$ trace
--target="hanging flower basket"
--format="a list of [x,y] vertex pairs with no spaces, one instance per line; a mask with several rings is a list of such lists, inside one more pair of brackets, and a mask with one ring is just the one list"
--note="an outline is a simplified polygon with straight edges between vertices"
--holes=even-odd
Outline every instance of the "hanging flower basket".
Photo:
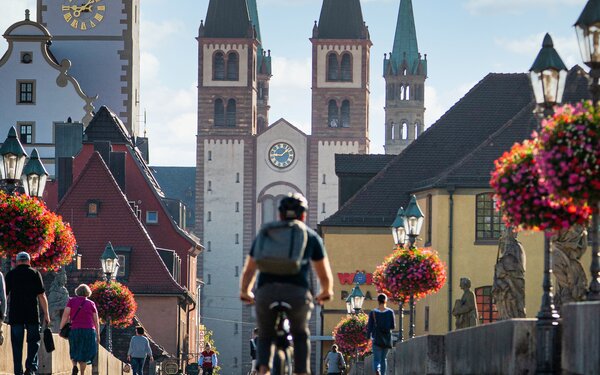
[[372,351],[372,345],[367,336],[367,330],[368,316],[364,313],[360,313],[358,314],[350,314],[343,318],[340,321],[333,330],[332,334],[335,342],[338,345],[340,352],[346,356],[355,357],[358,352],[358,356],[364,356],[368,354]]
[[543,182],[550,193],[563,197],[571,197],[578,200],[590,202],[599,202],[600,195],[600,113],[589,101],[573,105],[566,105],[556,108],[553,116],[542,123],[542,129],[539,135],[540,145],[536,160],[543,176]]
[[411,295],[417,300],[440,290],[446,282],[446,272],[445,265],[439,258],[438,254],[433,249],[425,248],[413,248],[407,249],[398,248],[385,259],[383,263],[377,267],[373,275],[373,282],[378,292],[386,294],[390,299],[399,302],[407,302]]
[[53,217],[54,235],[54,240],[48,247],[45,252],[41,254],[38,258],[32,261],[32,265],[42,271],[56,271],[67,264],[71,263],[75,254],[76,246],[76,240],[72,230],[69,224],[62,221],[62,217],[54,213],[50,212],[49,215]]
[[102,323],[106,323],[110,320],[111,325],[118,328],[124,328],[130,325],[137,309],[137,304],[131,291],[124,285],[115,281],[110,282],[102,281],[97,281],[89,287],[92,291],[91,300],[95,302],[98,312],[99,317]]
[[506,224],[524,230],[557,230],[570,227],[573,223],[586,224],[592,211],[586,201],[578,201],[571,197],[559,197],[550,194],[540,172],[536,157],[540,143],[537,138],[519,143],[515,143],[511,149],[495,161],[495,169],[492,173],[490,183],[495,192],[496,202],[496,207],[503,215],[503,219]]
[[54,233],[53,218],[43,202],[36,198],[21,194],[10,195],[0,191],[0,256],[8,257],[12,258],[18,253],[23,251],[29,253],[33,261],[37,259],[48,247],[54,241]]

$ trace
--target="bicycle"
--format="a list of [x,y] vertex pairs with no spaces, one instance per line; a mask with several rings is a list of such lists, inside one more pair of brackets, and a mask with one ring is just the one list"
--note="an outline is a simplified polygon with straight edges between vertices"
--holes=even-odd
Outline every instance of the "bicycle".
[[276,336],[274,340],[276,348],[274,357],[273,358],[272,375],[293,375],[293,351],[292,336],[290,332],[290,324],[286,314],[291,310],[291,305],[285,302],[280,301],[269,304],[269,308],[277,313],[277,315],[275,322],[275,328]]

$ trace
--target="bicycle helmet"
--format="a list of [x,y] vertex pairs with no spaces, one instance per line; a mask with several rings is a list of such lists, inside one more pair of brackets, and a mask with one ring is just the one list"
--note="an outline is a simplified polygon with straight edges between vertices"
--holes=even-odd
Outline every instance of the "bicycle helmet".
[[289,220],[299,219],[300,217],[308,208],[307,200],[302,194],[298,193],[289,193],[287,197],[282,198],[278,208],[280,213],[284,219]]

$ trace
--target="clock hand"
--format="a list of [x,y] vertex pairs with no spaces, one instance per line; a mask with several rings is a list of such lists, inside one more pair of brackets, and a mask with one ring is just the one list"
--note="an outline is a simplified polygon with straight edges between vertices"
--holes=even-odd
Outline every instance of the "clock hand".
[[69,8],[73,11],[73,16],[77,18],[80,17],[81,13],[82,9],[83,11],[84,6],[81,6],[73,5]]

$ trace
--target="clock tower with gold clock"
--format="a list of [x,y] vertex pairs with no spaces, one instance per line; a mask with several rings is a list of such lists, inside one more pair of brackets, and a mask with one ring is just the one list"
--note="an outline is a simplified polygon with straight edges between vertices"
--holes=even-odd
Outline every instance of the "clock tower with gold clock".
[[98,95],[98,99],[94,104],[96,108],[105,105],[118,115],[133,135],[139,135],[138,125],[139,111],[139,10],[140,0],[37,0],[37,18],[52,34],[52,51],[58,61],[66,58],[72,62],[71,74],[78,79],[82,89],[89,95]]

